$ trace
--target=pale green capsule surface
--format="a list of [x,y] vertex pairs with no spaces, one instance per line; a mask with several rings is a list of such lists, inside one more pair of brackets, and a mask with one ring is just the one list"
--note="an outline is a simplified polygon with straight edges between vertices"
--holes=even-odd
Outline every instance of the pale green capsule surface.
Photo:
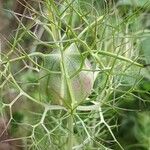
[[[75,44],[71,44],[63,53],[63,59],[60,51],[55,51],[49,54],[48,56],[44,57],[44,62],[43,67],[47,69],[48,71],[44,70],[40,70],[40,79],[41,77],[40,84],[40,89],[44,96],[43,98],[44,98],[54,104],[69,106],[72,104],[72,100],[73,98],[77,105],[78,104],[84,101],[90,94],[92,90],[93,84],[94,79],[93,72],[89,71],[84,71],[81,69],[91,69],[90,62],[86,59],[84,60],[81,55],[76,45]],[[70,87],[69,88],[66,79],[66,75],[67,75],[70,85]],[[49,72],[49,71],[54,71],[59,73],[53,73]],[[62,58],[63,60],[64,69],[62,66]],[[72,95],[70,95],[70,90],[71,92]]]

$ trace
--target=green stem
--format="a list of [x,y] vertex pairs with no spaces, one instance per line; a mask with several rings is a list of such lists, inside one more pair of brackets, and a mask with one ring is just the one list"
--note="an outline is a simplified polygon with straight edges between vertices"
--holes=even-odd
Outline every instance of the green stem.
[[143,67],[143,64],[138,63],[134,61],[123,56],[112,53],[105,51],[98,51],[99,54],[112,57],[117,59],[122,60],[137,66],[142,67]]
[[68,142],[67,149],[70,150],[72,150],[73,146],[73,135],[74,131],[73,126],[73,114],[69,114],[71,115],[68,117],[68,131],[69,129]]
[[53,34],[52,33],[53,39],[55,42],[58,40],[59,36],[58,23],[56,17],[56,13],[58,12],[56,12],[54,0],[47,0],[47,14],[48,12],[49,21],[51,21],[51,30]]
[[7,63],[10,62],[8,63],[19,61],[17,60],[22,60],[27,58],[31,59],[29,58],[33,56],[37,56],[41,57],[48,56],[44,54],[39,52],[35,52],[30,54],[26,54],[23,56],[18,57],[16,58],[10,59],[6,58],[9,60],[5,61],[4,61],[1,63],[2,65]]
[[84,33],[88,32],[86,31],[92,28],[98,23],[102,21],[103,21],[104,17],[105,16],[101,16],[98,18],[93,22],[86,27],[78,36],[78,38],[81,38],[84,34]]

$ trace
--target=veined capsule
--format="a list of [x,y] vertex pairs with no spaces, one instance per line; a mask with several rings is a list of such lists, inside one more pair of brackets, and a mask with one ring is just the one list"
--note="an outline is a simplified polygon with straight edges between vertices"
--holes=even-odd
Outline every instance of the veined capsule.
[[74,103],[78,104],[85,100],[90,94],[92,90],[93,86],[94,78],[93,72],[89,71],[85,71],[85,70],[89,70],[92,68],[88,59],[83,59],[83,58],[78,50],[77,46],[74,43],[64,50],[63,55],[62,55],[60,51],[55,51],[44,57],[43,66],[45,68],[50,71],[47,71],[43,69],[40,72],[40,88],[43,94],[45,99],[46,99],[52,103],[67,106],[71,106],[73,102]]

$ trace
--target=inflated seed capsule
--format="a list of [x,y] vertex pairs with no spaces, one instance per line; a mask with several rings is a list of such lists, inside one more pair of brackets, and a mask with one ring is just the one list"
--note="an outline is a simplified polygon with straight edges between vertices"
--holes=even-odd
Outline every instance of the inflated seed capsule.
[[74,103],[78,104],[85,100],[90,94],[92,90],[93,84],[94,79],[93,72],[89,71],[84,71],[81,69],[85,69],[90,70],[91,68],[90,61],[89,63],[88,59],[83,59],[76,45],[74,43],[64,50],[63,55],[63,57],[60,51],[55,51],[44,57],[43,66],[47,70],[43,69],[40,72],[40,87],[41,91],[43,94],[43,98],[49,101],[54,104],[64,105],[65,106],[71,106],[73,102]]

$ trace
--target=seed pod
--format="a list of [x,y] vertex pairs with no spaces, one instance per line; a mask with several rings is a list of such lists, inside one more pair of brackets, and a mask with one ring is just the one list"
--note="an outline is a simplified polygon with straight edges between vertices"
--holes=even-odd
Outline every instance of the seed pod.
[[[75,103],[80,103],[83,101],[88,97],[91,92],[93,85],[93,72],[89,71],[84,71],[81,69],[89,69],[91,68],[90,63],[87,59],[83,59],[75,44],[73,42],[63,53],[63,57],[60,52],[61,51],[55,51],[44,57],[44,60],[43,67],[50,71],[42,70],[41,69],[40,76],[41,78],[40,83],[40,87],[46,97],[45,98],[49,101],[50,101],[54,104],[69,106],[73,103],[73,98]],[[54,72],[58,72],[59,73],[54,73]],[[69,86],[68,84],[69,81]]]

